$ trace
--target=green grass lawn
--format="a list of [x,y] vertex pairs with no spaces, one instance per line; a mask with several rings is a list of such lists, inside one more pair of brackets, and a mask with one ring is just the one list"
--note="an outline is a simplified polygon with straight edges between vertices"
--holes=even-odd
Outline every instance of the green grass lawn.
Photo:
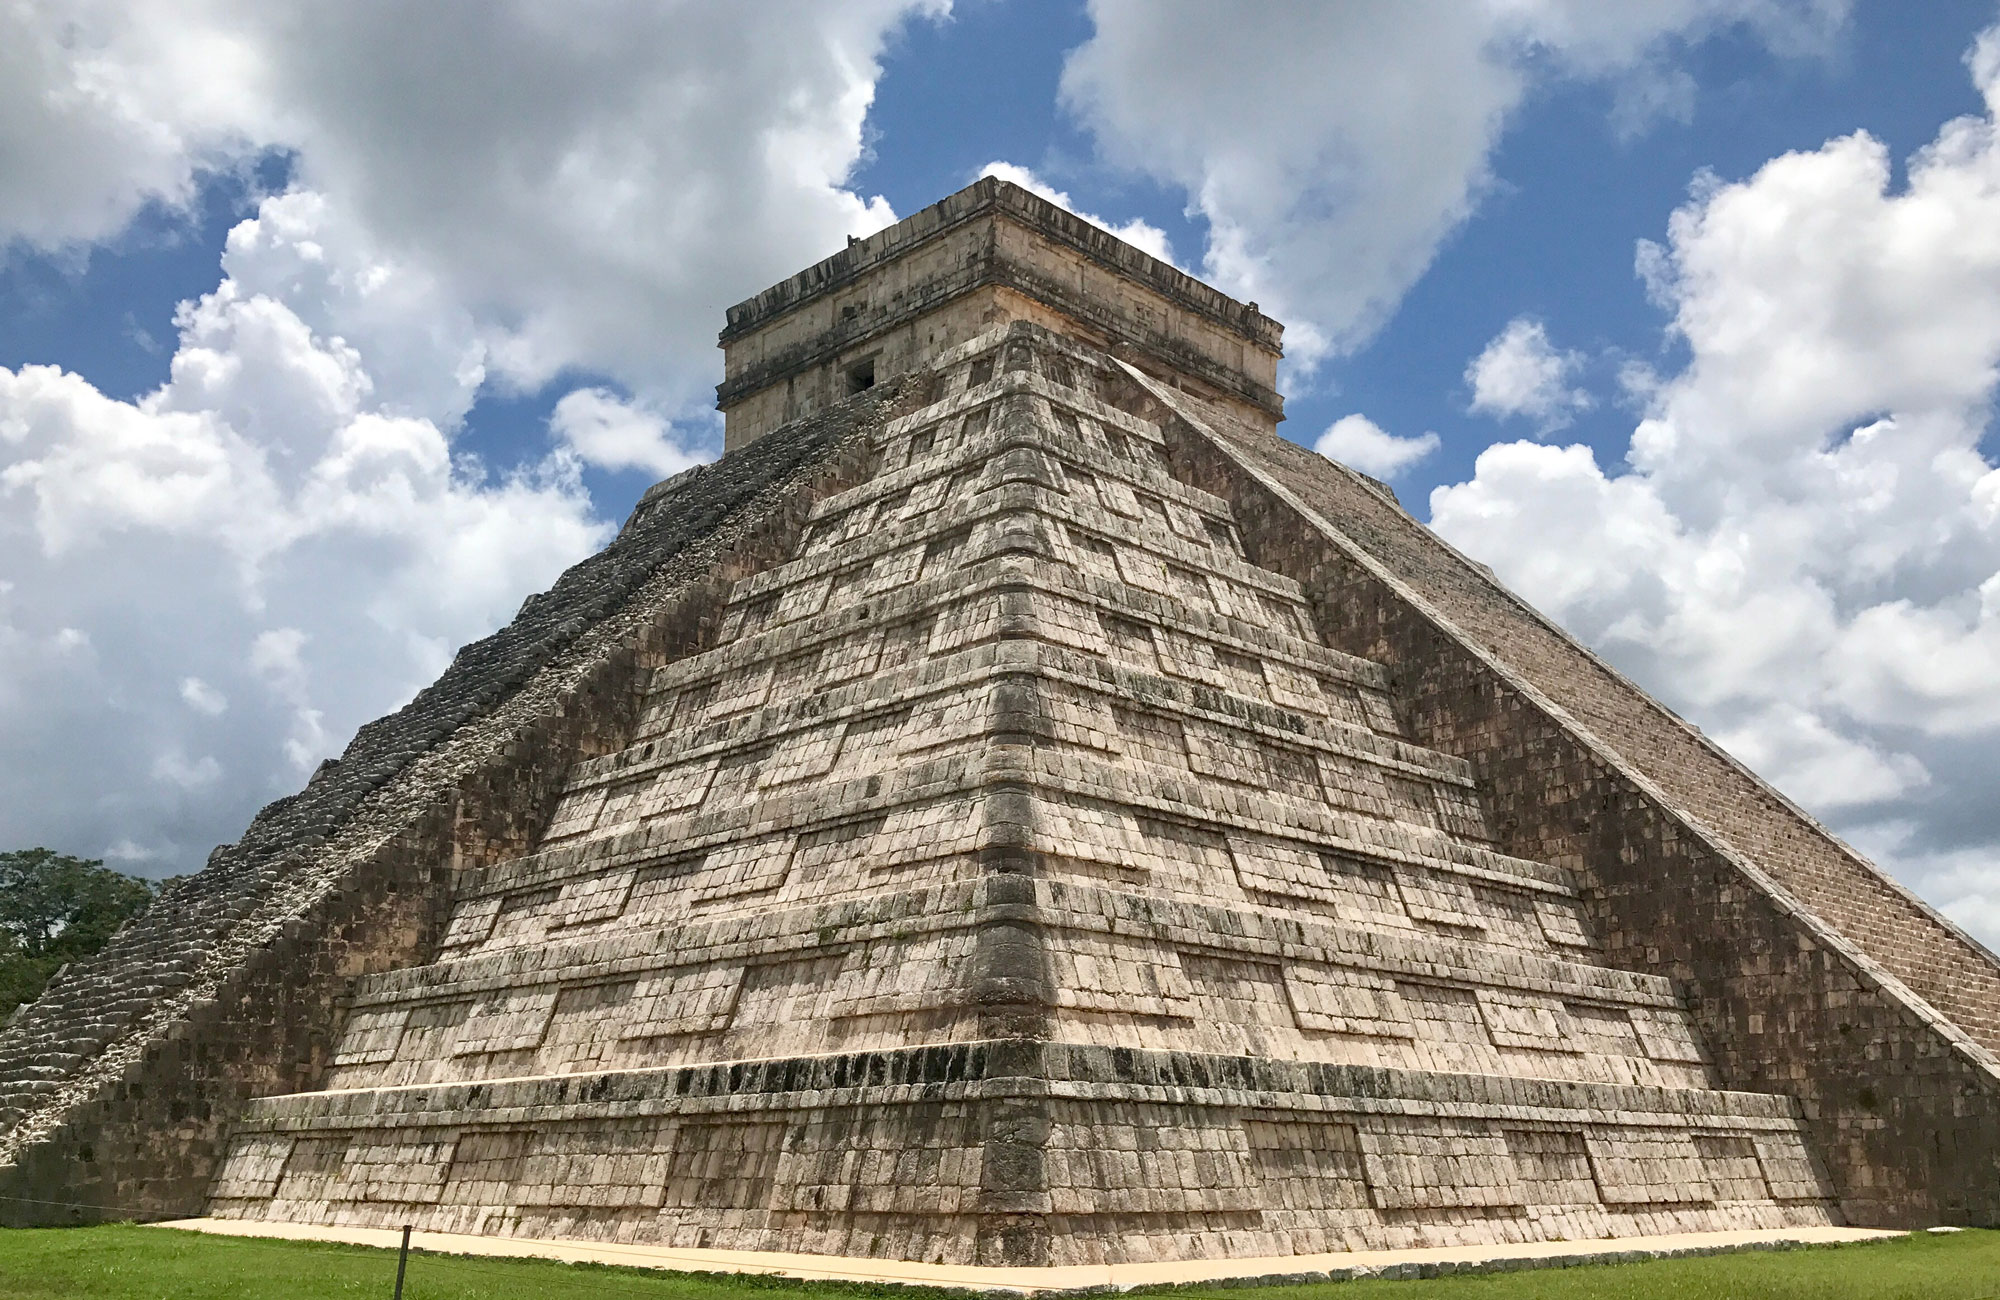
[[[1367,1282],[1276,1288],[1185,1288],[1165,1292],[1178,1300],[1212,1296],[1221,1300],[1638,1300],[2000,1300],[2000,1231],[1977,1231],[1850,1246],[1759,1252],[1628,1265],[1561,1268],[1405,1282]],[[0,1231],[0,1296],[8,1300],[299,1300],[309,1297],[388,1297],[394,1284],[395,1252],[354,1246],[219,1237],[155,1228],[113,1227]],[[643,1300],[775,1300],[896,1295],[911,1300],[945,1294],[900,1288],[680,1274],[551,1262],[421,1255],[411,1257],[405,1300],[583,1300],[590,1297],[637,1297]]]

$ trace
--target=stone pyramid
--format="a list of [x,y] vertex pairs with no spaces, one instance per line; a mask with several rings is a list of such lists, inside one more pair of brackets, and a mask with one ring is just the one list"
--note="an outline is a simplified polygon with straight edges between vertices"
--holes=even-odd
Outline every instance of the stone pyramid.
[[373,731],[289,807],[0,1035],[1,1190],[28,1200],[246,1219],[1028,1266],[1858,1223],[1994,1222],[2000,1201],[2000,964],[1427,533],[1377,484],[1276,438],[1276,324],[1006,183],[985,181],[732,310],[725,338],[730,455],[651,492],[614,546],[465,656],[408,719]]

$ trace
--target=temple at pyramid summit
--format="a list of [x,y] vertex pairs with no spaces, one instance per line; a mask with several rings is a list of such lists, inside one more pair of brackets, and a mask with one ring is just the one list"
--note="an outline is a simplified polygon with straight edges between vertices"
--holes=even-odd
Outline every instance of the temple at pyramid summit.
[[283,801],[0,1031],[0,1218],[19,1224],[142,1218],[427,1231],[1031,1269],[1774,1229],[2000,1223],[2000,962],[1410,516],[1387,487],[1280,437],[1279,324],[1015,186],[988,178],[731,308],[722,335],[727,454],[648,491],[619,535]]

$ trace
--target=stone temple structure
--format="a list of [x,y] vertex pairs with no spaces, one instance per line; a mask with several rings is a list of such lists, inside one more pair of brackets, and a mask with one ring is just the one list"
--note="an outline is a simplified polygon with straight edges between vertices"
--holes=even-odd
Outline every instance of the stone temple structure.
[[621,533],[248,830],[0,1033],[0,1214],[13,1223],[194,1215],[1028,1266],[1841,1223],[1888,1226],[2000,1222],[2000,963],[1416,522],[1384,486],[1279,438],[1278,324],[1011,185],[988,179],[732,308],[723,336],[728,455],[653,488]]

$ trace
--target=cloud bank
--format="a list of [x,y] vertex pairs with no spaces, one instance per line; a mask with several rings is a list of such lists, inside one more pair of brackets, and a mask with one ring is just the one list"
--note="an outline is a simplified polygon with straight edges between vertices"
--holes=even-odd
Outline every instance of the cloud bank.
[[1432,494],[1433,525],[1810,807],[1988,941],[2000,938],[2000,827],[1992,807],[1992,774],[2000,764],[2000,471],[1987,452],[2000,350],[2000,28],[1983,34],[1967,60],[1988,112],[1948,123],[1908,164],[1906,185],[1895,189],[1887,150],[1864,132],[1775,159],[1740,183],[1703,178],[1670,222],[1665,244],[1641,247],[1638,266],[1690,356],[1677,373],[1639,376],[1646,407],[1621,467],[1600,465],[1588,447],[1515,442],[1486,449],[1471,480]]
[[1643,5],[1602,4],[1596,0],[1404,0],[1391,4],[1325,4],[1307,0],[1260,4],[1252,22],[1236,7],[1195,0],[1091,0],[1094,36],[1070,55],[1062,82],[1063,98],[1110,162],[1181,190],[1208,225],[1203,276],[1287,322],[1287,354],[1306,366],[1357,347],[1376,331],[1493,183],[1490,159],[1508,121],[1539,78],[1576,78],[1614,86],[1614,128],[1629,135],[1655,116],[1685,114],[1692,83],[1670,60],[1678,45],[1724,29],[1742,30],[1783,54],[1819,50],[1845,18],[1846,0],[1671,0]]
[[[112,400],[80,376],[37,365],[0,371],[0,774],[0,847],[39,842],[163,870],[186,870],[341,746],[359,723],[393,708],[558,573],[609,538],[578,477],[584,465],[663,476],[713,454],[714,332],[722,305],[894,219],[885,202],[848,190],[886,44],[903,22],[944,13],[943,4],[879,0],[727,6],[591,0],[579,6],[372,7],[233,0],[130,6],[76,0],[0,12],[0,250],[68,257],[119,234],[144,208],[186,206],[209,177],[283,157],[291,179],[229,234],[215,290],[181,307],[169,381],[136,401]],[[461,424],[480,394],[530,391],[575,373],[592,379],[556,404],[546,446],[503,474],[462,446]]]

